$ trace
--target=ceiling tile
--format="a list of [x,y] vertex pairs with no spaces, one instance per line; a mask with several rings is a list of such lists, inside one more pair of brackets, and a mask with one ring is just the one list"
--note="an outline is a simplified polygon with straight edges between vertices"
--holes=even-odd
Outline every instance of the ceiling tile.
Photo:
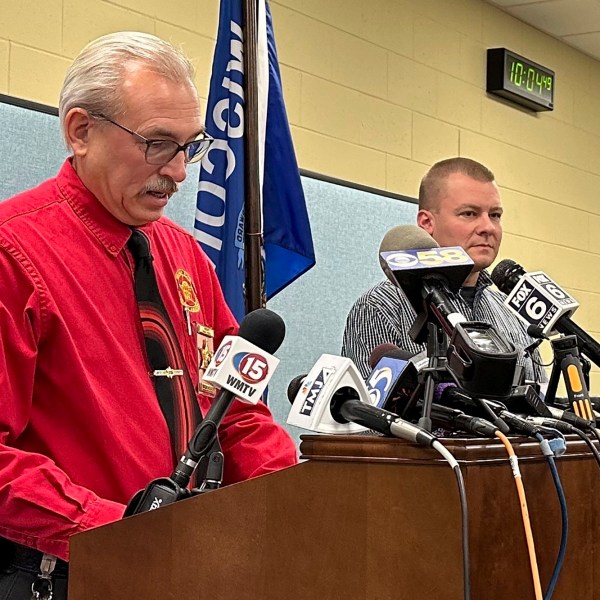
[[600,58],[600,32],[596,32],[592,33],[567,36],[561,38],[566,43],[597,59]]
[[600,48],[597,41],[600,30],[600,0],[485,0],[490,4],[525,23],[530,25],[589,55],[595,59],[600,61]]
[[535,3],[539,3],[540,0],[488,0],[488,3],[495,5],[501,8],[509,7],[518,5],[522,5]]
[[562,36],[600,31],[600,3],[593,0],[551,0],[546,2],[506,7],[507,11],[514,16],[554,36]]

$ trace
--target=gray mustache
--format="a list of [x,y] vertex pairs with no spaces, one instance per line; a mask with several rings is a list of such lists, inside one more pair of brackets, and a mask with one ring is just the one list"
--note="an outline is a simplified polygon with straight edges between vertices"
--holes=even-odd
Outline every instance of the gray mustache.
[[159,193],[163,193],[171,195],[178,191],[178,186],[172,179],[165,177],[161,178],[147,184],[144,189],[144,193],[151,192]]

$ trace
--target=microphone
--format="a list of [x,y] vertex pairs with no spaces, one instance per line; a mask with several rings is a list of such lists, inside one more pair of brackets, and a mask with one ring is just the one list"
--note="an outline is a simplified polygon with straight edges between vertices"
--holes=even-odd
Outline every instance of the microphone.
[[390,343],[385,343],[376,347],[372,352],[369,361],[372,371],[366,380],[366,384],[372,405],[397,413],[396,405],[400,399],[410,399],[412,392],[418,387],[418,369],[415,363],[415,357],[408,352]]
[[597,365],[600,366],[600,345],[588,334],[572,320],[571,316],[580,304],[541,271],[527,273],[521,265],[509,259],[503,259],[494,269],[491,274],[491,278],[497,287],[508,296],[505,302],[526,324],[537,326],[545,336],[554,331],[564,334],[575,336],[580,350]]
[[507,425],[497,414],[493,407],[498,410],[506,408],[504,404],[477,398],[471,398],[468,393],[460,389],[455,384],[449,383],[437,385],[434,394],[434,400],[437,404],[457,409],[463,412],[467,410],[471,413],[474,409],[475,413],[475,417],[481,418],[493,424],[495,428],[505,434],[509,434],[509,429]]
[[[400,225],[387,232],[380,245],[380,264],[388,279],[395,285],[400,287],[418,315],[424,312],[434,315],[448,335],[451,335],[456,324],[467,320],[454,305],[453,294],[459,291],[467,276],[471,273],[473,262],[464,249],[460,247],[440,248],[436,241],[423,229],[414,225]],[[425,342],[423,331],[414,333],[413,328],[410,333],[416,343]]]
[[547,405],[549,413],[548,417],[562,421],[582,430],[587,430],[594,429],[594,425],[593,421],[580,417],[571,412],[565,411],[555,406]]
[[205,372],[205,380],[222,388],[196,430],[186,450],[169,478],[159,478],[137,493],[128,504],[124,517],[155,509],[174,502],[190,495],[186,488],[199,462],[210,449],[217,436],[218,427],[235,398],[253,404],[257,404],[279,362],[271,353],[278,349],[285,337],[285,324],[279,315],[262,307],[247,314],[239,326],[238,336],[225,336]]
[[331,434],[356,433],[373,430],[388,436],[396,437],[430,447],[437,439],[432,434],[402,419],[395,414],[371,405],[368,390],[357,368],[351,360],[345,357],[323,354],[307,375],[294,378],[288,387],[288,398],[293,404],[286,423],[312,431]]
[[280,360],[271,355],[279,348],[285,336],[285,325],[280,316],[266,308],[261,308],[247,314],[240,325],[237,336],[225,336],[205,371],[204,380],[222,389],[213,402],[189,443],[186,451],[172,475],[173,479],[181,485],[186,486],[197,463],[194,457],[200,456],[209,448],[217,434],[217,430],[226,412],[235,398],[251,404],[258,404]]
[[[440,384],[436,390],[436,399],[437,406],[441,405],[461,411],[468,412],[492,422],[505,434],[509,433],[506,423],[510,426],[510,430],[523,435],[530,436],[538,432],[544,431],[544,427],[552,427],[551,422],[556,421],[584,430],[590,430],[594,428],[594,423],[581,418],[574,414],[543,403],[531,386],[520,386],[514,390],[510,397],[506,400],[506,404],[487,399],[478,402],[451,384]],[[563,432],[567,428],[555,427]],[[526,418],[521,417],[522,413]]]
[[507,436],[511,431],[526,436],[534,436],[536,432],[544,430],[541,426],[528,421],[508,411],[504,404],[491,400],[483,399],[479,402],[476,402],[466,394],[455,387],[448,386],[442,392],[438,403],[460,410],[467,410],[484,419],[491,418],[499,430]]
[[536,434],[540,433],[548,433],[548,428],[541,424],[514,414],[506,410],[500,410],[499,415],[510,427],[513,432],[528,437],[536,437]]
[[517,362],[517,352],[514,346],[488,323],[470,321],[455,308],[455,295],[472,269],[474,263],[462,247],[440,248],[433,238],[422,229],[413,225],[402,225],[394,228],[387,233],[380,246],[380,262],[384,272],[391,282],[400,287],[417,313],[417,317],[409,333],[416,344],[427,341],[427,323],[436,320],[440,327],[451,339],[447,354],[448,368],[459,385],[475,395],[502,397],[509,394],[514,379]]
[[357,389],[364,389],[363,400],[369,403],[370,399],[365,384],[357,368],[349,358],[334,355],[322,354],[306,376],[301,375],[293,379],[288,386],[288,397],[293,404],[287,419],[287,423],[307,430],[330,434],[363,432],[365,429],[357,424],[342,425],[331,416],[328,405],[337,390],[346,387]]
[[534,417],[530,416],[526,419],[537,425],[540,425],[547,428],[555,429],[564,434],[570,434],[580,432],[583,436],[583,433],[580,428],[570,424],[567,422],[554,418]]
[[487,420],[477,417],[470,416],[459,410],[433,403],[432,406],[431,417],[434,425],[453,430],[460,430],[479,437],[495,437],[495,432],[500,429]]
[[383,357],[396,357],[407,361],[412,355],[392,343],[384,343],[375,347],[371,353],[369,359],[369,365],[373,370]]

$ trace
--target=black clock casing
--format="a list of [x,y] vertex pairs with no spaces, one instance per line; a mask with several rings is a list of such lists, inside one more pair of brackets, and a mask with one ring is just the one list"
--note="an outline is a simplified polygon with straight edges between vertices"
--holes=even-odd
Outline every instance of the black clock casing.
[[505,48],[487,49],[487,92],[506,98],[533,111],[552,111],[554,106],[555,72],[550,69],[521,56]]

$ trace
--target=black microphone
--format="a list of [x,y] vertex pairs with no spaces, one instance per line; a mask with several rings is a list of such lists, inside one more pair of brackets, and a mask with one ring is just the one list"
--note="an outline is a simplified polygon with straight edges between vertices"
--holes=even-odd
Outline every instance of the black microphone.
[[[194,458],[200,456],[209,448],[216,436],[218,427],[237,394],[232,390],[221,388],[220,392],[212,403],[206,415],[200,423],[188,445],[187,450],[181,458],[171,477],[181,486],[187,485],[198,460]],[[260,308],[247,314],[241,322],[237,337],[247,341],[269,354],[273,354],[280,346],[285,336],[285,323],[279,315],[267,308]],[[219,355],[219,349],[215,354]]]
[[508,411],[503,403],[486,399],[482,399],[476,402],[462,391],[455,388],[449,387],[442,391],[440,400],[438,402],[460,410],[464,409],[479,416],[490,418],[492,414],[503,423],[501,431],[506,435],[512,432],[527,436],[535,436],[535,434],[544,430],[542,426],[538,425]]
[[[199,462],[211,448],[217,436],[218,427],[236,396],[236,392],[223,387],[198,426],[184,454],[180,459],[171,476],[154,480],[144,489],[136,493],[127,506],[124,517],[155,509],[186,497],[190,494],[186,489],[191,477]],[[229,371],[237,337],[244,340],[260,351],[272,354],[280,347],[285,335],[285,324],[279,315],[265,308],[261,308],[247,314],[241,323],[237,336],[232,336],[234,341],[225,339],[217,350],[206,373],[208,373],[216,358],[221,356],[218,367]],[[260,384],[265,384],[272,374],[272,370],[263,376]],[[251,385],[247,385],[237,393],[247,393]],[[252,356],[255,363],[259,360],[259,356]]]
[[372,406],[361,401],[353,388],[343,388],[333,395],[331,402],[331,416],[338,422],[343,424],[350,422],[355,423],[383,434],[387,436],[396,437],[427,446],[432,445],[436,438],[429,432],[402,419],[394,413]]
[[463,411],[494,423],[500,431],[505,434],[512,432],[522,435],[535,437],[535,433],[548,433],[547,429],[550,425],[544,422],[554,419],[568,423],[580,429],[591,428],[593,424],[570,413],[564,412],[539,402],[539,398],[532,400],[532,391],[515,390],[515,394],[518,398],[508,399],[508,402],[520,407],[527,416],[526,418],[509,410],[504,403],[488,399],[474,399],[470,397],[463,391],[451,385],[442,384],[436,392],[436,403]]
[[465,391],[458,388],[455,384],[447,383],[442,383],[435,387],[434,399],[435,403],[465,412],[470,416],[480,418],[492,423],[496,429],[505,434],[509,434],[509,428],[502,418],[499,417],[497,411],[507,408],[504,404],[496,401],[472,397]]
[[[417,313],[417,317],[409,333],[416,343],[433,342],[429,329],[429,323],[438,324],[440,329],[451,338],[447,353],[447,367],[458,384],[473,394],[500,397],[508,395],[514,379],[517,362],[517,352],[514,346],[488,323],[468,320],[455,306],[455,295],[473,269],[473,261],[462,247],[440,248],[435,240],[421,228],[411,225],[394,227],[385,236],[380,247],[380,261],[383,271],[392,283],[400,287]],[[428,409],[424,405],[424,418]]]
[[547,405],[549,413],[548,417],[563,421],[579,429],[586,430],[594,429],[594,422],[578,416],[575,414],[561,409],[556,406],[551,405]]
[[544,426],[512,413],[506,410],[500,410],[499,415],[509,426],[512,432],[529,437],[536,437],[536,434],[544,432],[547,433],[547,428]]
[[[455,306],[453,294],[459,291],[472,269],[474,263],[462,248],[440,248],[438,243],[423,229],[414,225],[400,225],[387,232],[380,245],[380,264],[388,279],[395,285],[400,287],[418,315],[425,311],[434,315],[447,334],[451,335],[456,324],[467,320]],[[412,337],[418,343],[425,341],[423,333],[416,334]],[[450,261],[443,253],[448,251],[455,253]]]
[[553,418],[537,417],[528,416],[527,420],[535,424],[543,426],[548,428],[555,429],[564,434],[580,433],[581,435],[585,435],[581,429],[562,420]]
[[495,433],[499,429],[486,419],[470,416],[459,410],[433,403],[432,406],[431,417],[434,425],[452,430],[464,431],[478,437],[495,437]]
[[576,336],[577,342],[581,351],[598,366],[600,366],[600,344],[588,334],[570,318],[578,304],[571,296],[542,272],[527,273],[521,265],[509,259],[504,259],[492,271],[491,278],[498,288],[508,296],[505,303],[517,313],[524,321],[541,329],[543,334],[547,334],[554,330],[564,334]]

